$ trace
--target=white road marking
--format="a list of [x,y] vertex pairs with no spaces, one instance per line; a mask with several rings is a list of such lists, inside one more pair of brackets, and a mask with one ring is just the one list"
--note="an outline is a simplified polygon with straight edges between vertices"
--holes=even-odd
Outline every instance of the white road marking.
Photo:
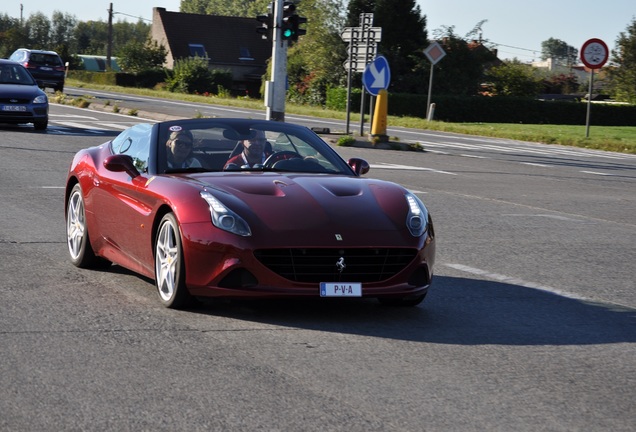
[[562,297],[584,302],[598,304],[607,305],[613,308],[618,308],[631,311],[635,311],[636,309],[632,306],[619,303],[604,301],[583,296],[562,290],[549,286],[528,281],[518,278],[491,272],[484,270],[475,268],[460,264],[450,263],[444,263],[441,265],[468,273],[484,277],[495,281],[532,289],[556,295]]
[[501,216],[522,217],[538,217],[547,218],[564,221],[568,221],[582,223],[591,223],[583,220],[575,219],[563,216],[547,214],[504,214]]
[[613,174],[605,173],[590,171],[579,171],[582,173],[597,175],[606,176],[613,176]]
[[468,273],[488,278],[500,282],[520,286],[554,294],[563,297],[583,301],[592,301],[592,299],[581,296],[577,294],[568,292],[552,287],[528,281],[518,278],[491,272],[484,270],[471,267],[460,264],[450,263],[445,263],[444,266]]
[[410,166],[394,164],[387,164],[381,163],[383,164],[372,164],[370,168],[381,169],[392,169],[405,170],[424,171],[452,175],[458,175],[458,174],[450,172],[432,169],[430,168]]
[[61,125],[72,128],[76,128],[88,130],[102,130],[100,131],[107,130],[107,129],[102,128],[94,126],[91,124],[73,122],[65,121],[55,121],[55,123]]
[[533,166],[542,167],[551,167],[548,165],[536,163],[524,162],[520,162],[521,164]]
[[131,124],[110,123],[109,123],[100,122],[97,124],[111,128],[122,130],[124,130],[132,126],[131,125]]
[[99,120],[96,117],[79,115],[65,114],[50,114],[49,117],[50,119],[57,118],[68,118],[83,119],[92,120],[94,121]]

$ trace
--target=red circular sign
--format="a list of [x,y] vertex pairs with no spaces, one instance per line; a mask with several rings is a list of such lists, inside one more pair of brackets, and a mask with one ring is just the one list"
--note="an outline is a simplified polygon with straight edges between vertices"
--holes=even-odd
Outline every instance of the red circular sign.
[[609,50],[606,44],[602,40],[595,38],[586,41],[581,48],[581,59],[585,66],[591,69],[599,69],[607,62],[609,55]]

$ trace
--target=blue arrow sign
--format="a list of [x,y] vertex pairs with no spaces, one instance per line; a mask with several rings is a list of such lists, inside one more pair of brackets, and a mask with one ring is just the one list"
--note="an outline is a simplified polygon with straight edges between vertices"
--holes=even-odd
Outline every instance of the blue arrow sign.
[[366,66],[362,78],[365,89],[371,94],[377,96],[380,90],[388,88],[391,78],[389,65],[387,59],[383,56],[377,56],[373,61]]

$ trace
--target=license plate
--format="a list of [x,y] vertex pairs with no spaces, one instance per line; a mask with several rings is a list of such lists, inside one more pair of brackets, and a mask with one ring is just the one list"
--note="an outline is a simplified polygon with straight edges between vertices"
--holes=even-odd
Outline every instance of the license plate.
[[41,70],[46,71],[51,71],[54,69],[50,67],[40,67]]
[[3,112],[4,111],[23,112],[27,110],[26,107],[27,106],[11,105],[6,105],[2,107]]
[[361,283],[357,282],[348,282],[329,283],[322,282],[320,285],[320,297],[362,297],[362,292]]

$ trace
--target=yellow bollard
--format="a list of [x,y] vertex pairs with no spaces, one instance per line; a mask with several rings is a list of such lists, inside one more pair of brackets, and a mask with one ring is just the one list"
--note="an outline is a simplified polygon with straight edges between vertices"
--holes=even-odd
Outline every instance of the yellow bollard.
[[376,100],[374,115],[371,132],[372,137],[378,142],[388,142],[388,136],[386,135],[387,125],[388,103],[388,93],[386,89],[381,89],[378,93]]

